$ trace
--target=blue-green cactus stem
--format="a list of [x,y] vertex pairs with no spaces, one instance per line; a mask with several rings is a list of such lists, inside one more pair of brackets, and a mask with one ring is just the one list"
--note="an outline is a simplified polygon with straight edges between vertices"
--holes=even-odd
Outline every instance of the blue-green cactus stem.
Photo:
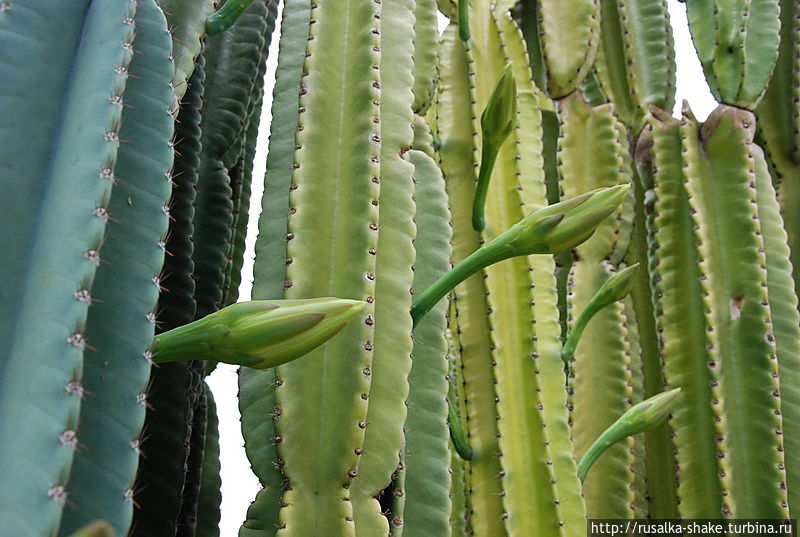
[[220,507],[222,498],[221,493],[219,423],[216,406],[213,395],[208,385],[204,383],[203,387],[206,399],[207,409],[206,431],[199,496],[197,503],[197,520],[195,532],[195,537],[220,537],[220,532],[219,524],[221,516]]
[[[294,163],[295,139],[299,118],[299,96],[310,23],[310,4],[302,0],[289,0],[284,2],[276,79],[272,99],[272,122],[269,143],[269,152],[256,249],[254,268],[253,297],[257,299],[282,299],[286,280],[287,222],[289,210],[289,195]],[[243,537],[251,535],[251,528],[257,527],[272,537],[277,531],[284,477],[279,466],[275,440],[274,420],[280,415],[276,410],[274,369],[260,370],[241,368],[239,372],[239,407],[242,417],[242,430],[247,455],[254,472],[264,488],[249,509],[248,520],[240,531]]]
[[588,471],[607,449],[624,438],[651,430],[664,421],[669,414],[670,406],[680,393],[681,388],[676,388],[652,397],[631,407],[616,421],[602,433],[582,457],[578,467],[578,474],[581,482],[585,481]]
[[588,239],[600,223],[613,213],[628,194],[629,185],[620,185],[610,188],[598,189],[532,212],[512,227],[469,256],[433,284],[413,302],[412,315],[416,323],[449,292],[462,282],[479,271],[495,263],[515,257],[536,254],[553,254],[569,250]]
[[[379,234],[380,158],[380,34],[374,31],[380,8],[376,3],[347,0],[335,3],[318,2],[312,6],[311,17],[314,21],[307,41],[300,95],[300,112],[290,196],[287,236],[286,299],[331,295],[368,302],[367,308],[339,336],[300,361],[277,367],[276,403],[281,416],[275,421],[279,456],[289,485],[283,496],[278,533],[280,537],[337,535],[354,537],[353,508],[349,488],[356,477],[365,433],[374,338],[375,257]],[[312,369],[305,366],[303,362],[316,364]],[[364,76],[349,76],[356,71]]]
[[84,389],[92,396],[85,399],[81,409],[79,443],[86,448],[76,453],[70,477],[71,504],[65,511],[59,535],[67,535],[93,520],[103,518],[120,534],[126,533],[132,523],[134,485],[139,459],[140,435],[145,417],[147,387],[152,361],[149,357],[156,321],[155,307],[158,300],[168,221],[168,206],[172,188],[169,177],[173,159],[172,139],[174,120],[168,113],[173,101],[171,82],[175,66],[170,59],[171,41],[167,33],[164,15],[153,0],[140,2],[136,15],[136,54],[128,69],[132,75],[127,87],[120,136],[126,143],[119,149],[115,173],[119,179],[113,188],[106,212],[98,216],[108,218],[103,248],[105,263],[98,269],[91,295],[97,302],[90,308],[87,323],[87,337],[97,351],[86,357],[82,374]]
[[240,528],[238,532],[238,537],[270,537],[274,536],[277,530],[275,524],[271,523],[272,517],[266,518],[262,516],[265,513],[270,513],[278,510],[270,505],[275,502],[274,497],[275,494],[266,489],[261,489],[247,511],[246,520]]
[[249,6],[253,0],[227,0],[223,6],[207,18],[205,22],[205,29],[207,34],[212,36],[223,32],[229,29]]
[[206,33],[205,24],[206,19],[214,10],[214,0],[158,0],[159,4],[166,16],[169,30],[173,43],[173,54],[176,68],[173,83],[176,95],[176,108],[183,100],[184,94],[187,90],[188,81],[195,71],[196,61],[203,49],[203,39]]
[[722,507],[723,514],[738,517],[783,517],[788,515],[786,495],[778,377],[779,373],[772,333],[764,245],[757,212],[754,163],[747,147],[755,127],[753,113],[721,104],[709,117],[701,129],[689,112],[685,113],[682,129],[686,184],[694,222],[698,227],[700,268],[707,276],[704,286],[708,293],[705,317],[715,334],[717,348],[712,350],[710,362],[719,369],[720,405],[725,415],[726,430],[722,432],[725,445],[724,460],[731,468]]
[[600,287],[595,294],[581,312],[574,323],[564,344],[561,355],[566,362],[573,359],[576,348],[585,329],[591,318],[601,310],[613,303],[624,299],[630,291],[638,265],[637,263],[614,274],[604,283]]
[[20,3],[5,2],[0,10],[0,71],[3,120],[0,126],[1,222],[6,234],[3,245],[0,339],[4,353],[0,370],[0,432],[4,441],[0,472],[8,486],[0,487],[0,514],[4,532],[21,537],[56,535],[63,509],[69,500],[69,473],[79,440],[79,412],[85,392],[81,378],[84,356],[91,352],[92,344],[87,338],[86,318],[92,302],[92,283],[101,260],[108,204],[113,184],[128,70],[134,47],[136,1],[120,0],[109,2],[36,0]]

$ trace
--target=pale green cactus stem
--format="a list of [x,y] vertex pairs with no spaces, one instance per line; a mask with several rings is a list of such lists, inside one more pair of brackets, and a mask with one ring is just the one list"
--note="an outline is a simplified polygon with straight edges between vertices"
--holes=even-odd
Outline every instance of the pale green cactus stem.
[[512,64],[505,67],[500,76],[488,103],[481,117],[482,143],[482,151],[478,178],[472,216],[473,228],[477,231],[483,231],[486,226],[484,214],[489,184],[494,166],[501,147],[512,133],[517,113],[517,89],[512,70]]
[[217,11],[207,17],[205,24],[205,30],[208,35],[216,35],[223,32],[232,26],[238,18],[249,6],[253,0],[229,0]]
[[570,361],[574,356],[575,350],[586,327],[594,315],[607,306],[623,299],[628,295],[633,284],[633,277],[640,264],[636,263],[620,271],[605,282],[599,289],[579,315],[566,340],[561,354],[564,361]]
[[470,34],[469,19],[469,0],[458,0],[458,20],[459,36],[462,41],[469,41],[471,36]]
[[669,391],[661,393],[631,407],[616,421],[602,433],[586,452],[578,464],[578,475],[581,481],[584,481],[589,470],[593,464],[610,446],[623,439],[633,435],[651,430],[664,421],[670,412],[670,407],[682,389],[676,388]]
[[514,226],[465,259],[431,286],[414,301],[412,315],[415,324],[440,300],[457,285],[478,271],[492,264],[517,256],[537,254],[554,254],[571,249],[587,240],[602,221],[613,213],[628,193],[630,185],[618,185],[613,187],[597,189],[547,207],[534,211]]
[[153,352],[155,363],[212,358],[220,362],[260,369],[272,368],[300,357],[316,348],[342,330],[367,305],[361,301],[332,298],[243,302],[229,306],[199,320],[156,336]]
[[87,525],[71,534],[70,537],[115,537],[116,535],[109,523],[103,520],[98,520]]

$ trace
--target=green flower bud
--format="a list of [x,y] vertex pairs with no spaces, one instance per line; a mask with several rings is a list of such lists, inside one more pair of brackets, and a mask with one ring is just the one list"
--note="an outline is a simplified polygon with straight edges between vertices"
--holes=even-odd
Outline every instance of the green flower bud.
[[154,359],[155,363],[205,359],[259,369],[275,367],[305,355],[341,331],[367,305],[360,301],[331,298],[296,300],[253,301],[234,304],[192,323],[158,335],[155,340]]
[[593,463],[610,447],[617,442],[629,436],[651,430],[663,422],[669,414],[671,405],[680,393],[681,389],[677,388],[656,395],[631,407],[622,416],[603,432],[587,451],[578,465],[578,475],[581,481],[585,480],[587,474]]
[[483,140],[498,149],[507,139],[513,131],[517,110],[517,89],[512,70],[512,65],[508,64],[501,73],[487,105],[481,117],[481,124]]
[[633,277],[638,267],[638,262],[618,272],[608,279],[598,290],[580,314],[566,340],[562,352],[562,358],[566,361],[571,360],[581,337],[591,318],[604,308],[624,298],[629,293],[633,283]]
[[509,63],[505,68],[499,78],[487,105],[481,117],[482,139],[482,146],[481,161],[473,207],[473,228],[479,231],[485,229],[484,210],[492,171],[501,147],[513,131],[517,108],[517,91],[516,84],[512,71],[512,67]]
[[104,520],[99,520],[89,524],[73,533],[70,537],[116,537],[112,527]]
[[591,237],[598,225],[615,211],[630,190],[630,185],[626,184],[608,188],[601,188],[535,211],[465,259],[428,288],[413,302],[412,315],[415,324],[440,300],[458,284],[485,267],[512,257],[536,254],[556,254],[573,248]]
[[223,32],[233,26],[240,16],[249,6],[253,0],[228,0],[219,10],[207,17],[205,24],[205,29],[207,34],[212,36]]

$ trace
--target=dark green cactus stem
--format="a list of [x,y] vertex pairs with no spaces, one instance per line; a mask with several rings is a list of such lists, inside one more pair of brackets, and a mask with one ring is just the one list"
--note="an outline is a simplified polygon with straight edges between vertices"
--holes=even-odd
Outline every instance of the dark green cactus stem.
[[207,18],[205,24],[206,33],[213,36],[223,32],[231,27],[239,17],[249,6],[253,0],[228,0],[221,8]]
[[322,344],[345,327],[367,305],[361,301],[327,298],[278,301],[253,301],[234,304],[196,321],[156,336],[153,354],[154,363],[197,360],[213,358],[220,362],[260,369],[272,368],[298,358]]
[[219,537],[220,533],[219,524],[221,517],[220,507],[222,498],[221,493],[219,423],[216,404],[212,392],[205,382],[203,386],[207,408],[205,441],[203,450],[203,462],[200,487],[197,503],[197,522],[195,532],[195,537]]
[[472,216],[473,228],[477,231],[483,231],[486,226],[484,214],[489,185],[495,163],[501,147],[512,133],[517,112],[517,90],[512,71],[512,67],[509,63],[505,68],[499,78],[489,101],[481,117],[482,141],[481,163],[478,178]]
[[413,302],[412,315],[415,324],[437,303],[456,286],[475,273],[495,263],[517,256],[537,254],[555,254],[572,248],[588,239],[600,223],[615,211],[630,189],[629,185],[619,185],[611,188],[598,189],[538,210],[530,214],[514,226],[465,259],[431,286]]
[[578,464],[578,475],[581,481],[584,481],[589,470],[596,460],[612,445],[627,437],[653,429],[666,419],[670,410],[670,406],[680,392],[680,387],[675,389],[659,394],[631,407],[616,421],[602,433],[586,452]]
[[458,24],[459,38],[463,41],[469,41],[471,36],[470,34],[469,17],[469,0],[458,0]]
[[198,374],[197,379],[198,386],[193,388],[191,434],[189,438],[189,455],[186,462],[186,470],[181,498],[181,508],[176,523],[176,537],[194,537],[197,523],[198,511],[198,504],[203,466],[207,419],[207,395],[204,389],[205,385]]
[[451,440],[456,451],[463,461],[472,459],[473,451],[471,447],[461,425],[459,416],[453,404],[448,401],[448,424]]
[[568,335],[564,344],[561,355],[564,360],[568,362],[574,357],[575,350],[586,327],[593,316],[599,311],[611,304],[625,298],[630,291],[633,281],[633,277],[638,267],[638,263],[620,271],[607,280],[598,290],[580,314]]

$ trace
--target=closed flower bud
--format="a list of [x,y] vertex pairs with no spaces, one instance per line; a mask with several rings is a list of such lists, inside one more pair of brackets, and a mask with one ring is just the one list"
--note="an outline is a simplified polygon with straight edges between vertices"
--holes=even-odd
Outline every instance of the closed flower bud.
[[234,304],[194,322],[157,336],[155,344],[155,358],[156,363],[175,361],[208,359],[220,362],[260,369],[275,367],[300,357],[314,349],[341,331],[367,305],[360,301],[332,298],[318,298],[297,300],[253,301]]

